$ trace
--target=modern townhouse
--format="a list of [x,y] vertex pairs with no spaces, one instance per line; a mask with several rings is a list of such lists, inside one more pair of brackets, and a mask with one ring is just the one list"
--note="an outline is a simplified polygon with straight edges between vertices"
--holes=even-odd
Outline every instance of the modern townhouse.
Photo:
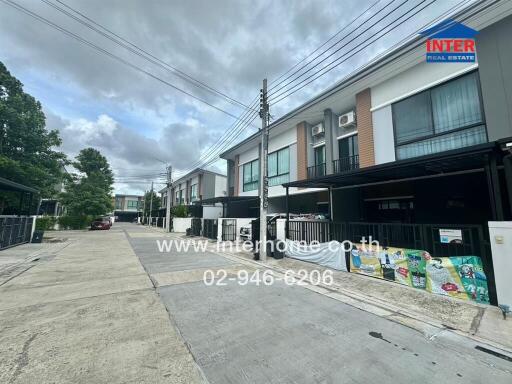
[[[435,255],[450,256],[471,254],[481,256],[489,283],[490,302],[497,303],[492,262],[499,263],[493,250],[503,239],[491,241],[494,222],[512,219],[512,157],[509,153],[512,140],[512,60],[512,6],[510,2],[476,2],[453,18],[475,31],[477,62],[430,63],[426,61],[426,40],[450,36],[449,27],[440,33],[434,30],[430,36],[418,36],[367,64],[326,91],[275,121],[270,127],[268,167],[270,212],[307,213],[326,212],[345,237],[354,234],[373,234],[388,245],[430,250]],[[233,196],[258,195],[260,134],[256,133],[220,155],[228,161],[228,191]],[[286,235],[291,238],[312,227],[290,222]],[[441,234],[451,229],[457,238],[449,245]]]
[[185,205],[190,205],[201,200],[217,197],[224,196],[227,194],[226,187],[226,176],[218,173],[203,169],[197,168],[181,177],[172,183],[168,188],[167,196],[170,196],[170,206]]
[[138,217],[142,211],[143,207],[143,196],[136,195],[116,194],[114,198],[114,215],[117,221],[132,221]]

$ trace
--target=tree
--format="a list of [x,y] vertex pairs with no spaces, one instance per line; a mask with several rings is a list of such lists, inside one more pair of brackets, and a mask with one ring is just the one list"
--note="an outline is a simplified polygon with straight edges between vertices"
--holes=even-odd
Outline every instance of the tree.
[[65,192],[61,194],[62,203],[66,206],[69,215],[81,216],[85,215],[98,216],[111,212],[113,209],[112,187],[113,183],[113,174],[106,158],[98,151],[92,148],[87,148],[80,151],[73,165],[81,174],[70,174],[66,182]]
[[161,200],[159,196],[157,195],[155,191],[148,191],[144,196],[145,205],[144,212],[144,216],[150,216],[151,195],[153,195],[153,202],[152,204],[153,212],[158,210],[160,208],[161,204]]
[[40,103],[33,97],[23,91],[23,84],[8,72],[4,64],[0,61],[0,174],[7,179],[30,186],[39,190],[42,197],[52,197],[57,194],[56,186],[61,183],[64,175],[64,166],[67,162],[66,155],[53,149],[61,145],[61,141],[58,130],[47,130],[45,124],[46,119]]

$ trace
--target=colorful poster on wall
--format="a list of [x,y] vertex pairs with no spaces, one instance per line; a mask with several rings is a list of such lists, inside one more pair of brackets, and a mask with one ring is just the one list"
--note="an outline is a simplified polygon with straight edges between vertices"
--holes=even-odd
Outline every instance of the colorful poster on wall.
[[484,303],[489,303],[488,289],[486,278],[480,258],[475,256],[441,257],[432,257],[427,251],[390,247],[378,249],[363,248],[358,244],[351,252],[350,263],[350,271],[395,282],[434,293],[466,300],[473,300]]

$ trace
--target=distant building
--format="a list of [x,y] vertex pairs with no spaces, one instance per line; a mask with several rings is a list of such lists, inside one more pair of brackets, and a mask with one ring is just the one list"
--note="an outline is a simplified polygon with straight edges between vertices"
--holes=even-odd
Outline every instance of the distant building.
[[134,195],[116,194],[114,198],[114,213],[117,221],[131,221],[138,217],[142,213],[143,207],[143,196],[139,195]]

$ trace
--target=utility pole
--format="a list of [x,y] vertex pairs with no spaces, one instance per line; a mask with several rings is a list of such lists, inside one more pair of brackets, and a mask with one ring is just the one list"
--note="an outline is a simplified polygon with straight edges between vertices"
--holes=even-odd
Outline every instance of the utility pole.
[[153,225],[152,224],[152,216],[153,198],[153,183],[152,181],[151,188],[150,204],[149,219],[149,226]]
[[269,107],[267,97],[267,79],[263,79],[263,87],[260,91],[260,115],[262,123],[261,135],[260,176],[260,240],[259,253],[261,261],[266,261],[267,221],[268,195],[267,159],[268,149],[268,125]]
[[167,195],[166,206],[166,215],[165,228],[167,232],[170,232],[170,225],[171,221],[170,212],[171,203],[172,199],[171,198],[172,172],[172,166],[167,166],[167,192],[166,197]]
[[145,219],[146,214],[145,216],[146,200],[147,192],[145,189],[144,194],[144,198],[143,202],[144,202],[143,206],[142,219],[142,225],[144,225]]

